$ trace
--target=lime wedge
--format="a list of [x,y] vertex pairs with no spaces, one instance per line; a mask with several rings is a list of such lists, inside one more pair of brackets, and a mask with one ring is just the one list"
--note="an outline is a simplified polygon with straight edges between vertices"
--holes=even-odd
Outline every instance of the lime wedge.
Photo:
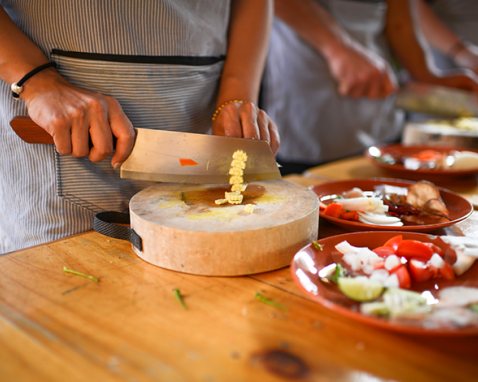
[[348,297],[353,300],[362,302],[365,301],[370,301],[380,297],[384,288],[382,284],[376,281],[365,278],[360,277],[356,278],[352,277],[343,277],[338,279],[338,286],[341,291]]

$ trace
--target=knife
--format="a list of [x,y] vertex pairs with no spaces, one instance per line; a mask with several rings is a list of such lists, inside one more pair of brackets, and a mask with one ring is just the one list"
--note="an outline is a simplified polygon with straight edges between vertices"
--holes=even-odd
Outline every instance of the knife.
[[422,83],[409,83],[399,90],[397,96],[395,103],[396,107],[409,111],[447,117],[467,117],[478,116],[478,96],[472,92],[460,89],[453,88]]
[[[243,150],[248,156],[244,173],[244,182],[280,179],[281,175],[275,157],[266,141],[191,133],[178,132],[141,128],[135,128],[136,138],[132,152],[125,162],[120,166],[120,177],[124,178],[160,182],[210,184],[222,184],[229,183],[229,172],[233,153],[237,150]],[[43,129],[28,117],[16,117],[9,123],[17,135],[27,143],[54,144],[53,138]]]

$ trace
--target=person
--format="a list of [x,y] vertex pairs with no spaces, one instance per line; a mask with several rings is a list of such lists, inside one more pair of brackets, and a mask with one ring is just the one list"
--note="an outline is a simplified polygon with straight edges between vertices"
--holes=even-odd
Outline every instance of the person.
[[[0,210],[0,254],[91,229],[94,212],[106,210],[122,211],[127,209],[129,198],[145,184],[120,179],[115,169],[127,158],[134,144],[134,126],[223,135],[266,140],[274,152],[279,146],[277,127],[265,112],[256,106],[272,16],[271,0],[204,1],[192,3],[186,0],[125,0],[102,2],[91,0],[32,1],[24,0],[0,0]],[[56,146],[27,144],[17,137],[8,124],[13,117],[27,114],[53,137]],[[48,62],[53,62],[57,65],[45,67],[24,82],[20,93],[14,85],[28,73]],[[12,98],[12,89],[20,94],[18,99]],[[113,149],[113,136],[117,142]]]
[[362,152],[367,147],[377,142],[390,142],[398,139],[403,119],[403,113],[395,109],[393,95],[397,88],[397,79],[392,66],[383,31],[387,8],[383,2],[368,2],[348,0],[305,0],[298,2],[290,0],[275,0],[275,14],[261,98],[263,107],[276,122],[280,130],[282,142],[277,157],[284,174],[291,172],[301,172],[314,165]]
[[424,48],[429,49],[431,56],[431,63],[437,70],[445,73],[457,69],[468,69],[478,75],[478,2],[471,0],[419,0],[417,7],[417,17],[420,19],[428,19],[429,22],[422,24],[418,24],[424,37]]
[[[282,143],[277,157],[284,173],[301,172],[321,163],[363,153],[367,147],[375,144],[398,142],[406,119],[405,113],[395,107],[397,90],[403,81],[401,73],[404,67],[410,74],[411,80],[467,89],[472,89],[477,81],[466,73],[435,73],[428,65],[423,48],[420,44],[413,15],[416,10],[415,2],[399,0],[368,1],[346,0],[305,0],[298,2],[291,0],[275,0],[275,15],[262,93],[262,106],[276,122],[280,130]],[[427,19],[419,22],[428,22],[429,29],[433,32],[433,24]]]
[[430,46],[434,46],[453,54],[460,37],[450,28],[438,19],[438,15],[421,0],[388,0],[387,37],[394,55],[410,76],[413,81],[471,91],[478,92],[478,77],[472,69],[463,65],[455,66],[454,70],[439,69],[434,63]]

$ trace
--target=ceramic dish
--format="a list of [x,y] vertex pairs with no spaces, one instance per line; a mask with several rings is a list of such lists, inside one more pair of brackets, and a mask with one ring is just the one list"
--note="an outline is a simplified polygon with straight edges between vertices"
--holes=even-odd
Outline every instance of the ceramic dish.
[[398,144],[393,145],[373,146],[368,149],[365,155],[370,158],[373,164],[383,169],[406,176],[408,174],[418,174],[428,176],[465,176],[478,174],[478,165],[467,168],[453,168],[453,166],[444,168],[436,167],[436,163],[432,160],[428,162],[419,162],[413,159],[414,156],[426,150],[432,150],[444,155],[449,155],[454,151],[468,151],[478,153],[476,149],[461,149],[449,147],[440,147],[421,145],[406,146]]
[[[454,224],[470,216],[473,211],[473,206],[468,200],[461,196],[448,190],[439,187],[440,194],[449,212],[450,220],[443,222],[433,224],[411,225],[404,225],[400,227],[367,224],[357,221],[351,221],[333,217],[324,214],[320,211],[320,218],[330,222],[348,230],[358,231],[359,230],[386,230],[424,232],[428,232],[440,229]],[[324,183],[311,188],[318,196],[320,201],[324,201],[331,195],[338,195],[357,186],[364,191],[373,191],[375,186],[386,184],[394,186],[407,187],[415,182],[386,178],[375,178],[373,179],[361,179],[336,181]]]
[[[363,314],[359,311],[360,304],[346,297],[335,284],[321,281],[318,275],[320,270],[329,264],[340,262],[342,255],[335,249],[335,245],[345,240],[355,246],[374,248],[381,245],[390,238],[398,234],[402,234],[404,239],[414,239],[424,241],[430,240],[432,236],[428,234],[400,232],[379,232],[370,231],[366,232],[357,232],[333,236],[317,241],[321,244],[322,250],[316,250],[312,244],[307,245],[296,253],[291,264],[291,271],[294,282],[308,297],[327,308],[352,320],[357,321],[380,328],[408,334],[461,336],[466,335],[478,335],[478,326],[468,326],[458,327],[444,324],[440,325],[426,320],[411,320],[382,318]],[[437,298],[439,290],[446,287],[455,286],[478,287],[478,265],[476,261],[473,266],[462,275],[451,281],[440,279],[416,284],[413,289],[418,292],[428,292]]]

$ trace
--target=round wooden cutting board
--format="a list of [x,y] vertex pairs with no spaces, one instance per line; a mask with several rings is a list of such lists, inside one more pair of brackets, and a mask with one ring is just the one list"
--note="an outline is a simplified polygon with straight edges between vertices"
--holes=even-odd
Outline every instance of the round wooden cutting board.
[[[130,201],[131,226],[142,239],[143,245],[142,252],[133,247],[136,253],[145,261],[164,268],[194,274],[221,276],[233,276],[250,274],[273,270],[289,265],[294,254],[302,247],[318,237],[318,197],[311,191],[283,180],[250,183],[243,193],[245,199],[241,205],[216,205],[214,200],[224,198],[224,193],[229,187],[199,185],[161,184],[152,186],[136,194]],[[246,204],[253,204],[255,209],[251,212],[247,211]]]

